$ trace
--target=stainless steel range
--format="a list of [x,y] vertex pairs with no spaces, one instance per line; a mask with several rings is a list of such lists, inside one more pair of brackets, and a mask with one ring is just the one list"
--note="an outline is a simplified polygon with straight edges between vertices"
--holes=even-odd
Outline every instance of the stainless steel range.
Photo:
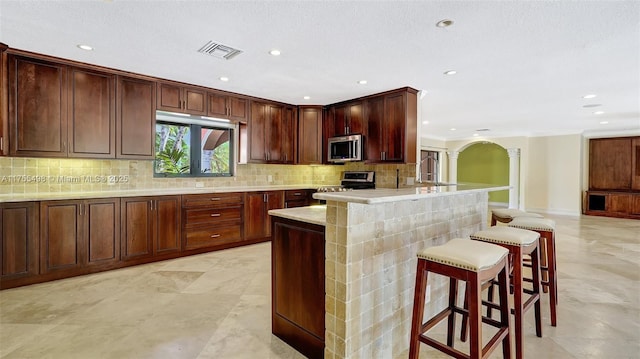
[[341,185],[337,186],[325,186],[318,188],[318,192],[338,192],[354,190],[367,189],[375,189],[375,171],[343,171],[341,177]]

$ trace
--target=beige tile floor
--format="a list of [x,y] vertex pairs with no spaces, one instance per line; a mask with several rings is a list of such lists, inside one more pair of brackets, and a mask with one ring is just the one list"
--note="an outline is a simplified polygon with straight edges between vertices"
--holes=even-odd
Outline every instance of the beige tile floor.
[[[293,358],[303,357],[270,333],[270,247],[268,243],[256,245],[14,289],[0,291],[0,358]],[[594,217],[549,216],[557,221],[559,288],[558,327],[552,328],[549,324],[546,296],[543,305],[543,338],[535,337],[532,321],[533,313],[527,313],[526,358],[640,358],[640,221]],[[422,345],[422,358],[436,358],[445,357]],[[498,353],[491,358],[500,358],[502,354]]]

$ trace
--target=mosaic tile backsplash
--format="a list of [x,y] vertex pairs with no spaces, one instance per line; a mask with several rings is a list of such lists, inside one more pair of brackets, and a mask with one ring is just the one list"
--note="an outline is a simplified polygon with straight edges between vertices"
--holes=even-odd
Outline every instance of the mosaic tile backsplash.
[[332,165],[320,166],[298,165],[237,164],[236,176],[220,178],[153,178],[153,161],[135,160],[100,160],[0,157],[0,194],[51,193],[137,190],[171,188],[193,188],[198,185],[207,188],[239,187],[252,186],[310,185],[317,186],[339,184],[341,171],[368,170],[376,171],[377,188],[394,188],[396,184],[396,176],[399,175],[401,187],[406,183],[406,177],[415,177],[415,165],[366,165],[362,163],[353,163],[340,166]]

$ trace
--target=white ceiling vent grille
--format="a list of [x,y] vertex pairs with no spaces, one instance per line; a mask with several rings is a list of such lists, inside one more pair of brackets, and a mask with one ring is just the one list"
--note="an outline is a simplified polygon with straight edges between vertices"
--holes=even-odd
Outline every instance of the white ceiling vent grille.
[[227,60],[231,59],[243,51],[237,49],[211,41],[209,41],[202,47],[197,51],[204,54],[212,55],[211,56]]

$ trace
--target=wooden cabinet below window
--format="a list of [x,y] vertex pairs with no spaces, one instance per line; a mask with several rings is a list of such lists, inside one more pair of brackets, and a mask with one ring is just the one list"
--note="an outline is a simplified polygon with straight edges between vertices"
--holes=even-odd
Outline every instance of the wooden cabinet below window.
[[37,202],[21,202],[17,203],[4,203],[0,204],[0,265],[1,272],[0,281],[0,288],[5,288],[11,285],[14,281],[38,275],[39,269],[38,245],[39,241],[39,207]]
[[212,194],[182,195],[182,214],[183,222],[182,247],[184,251],[223,246],[242,241],[243,200],[243,193],[216,193]]

